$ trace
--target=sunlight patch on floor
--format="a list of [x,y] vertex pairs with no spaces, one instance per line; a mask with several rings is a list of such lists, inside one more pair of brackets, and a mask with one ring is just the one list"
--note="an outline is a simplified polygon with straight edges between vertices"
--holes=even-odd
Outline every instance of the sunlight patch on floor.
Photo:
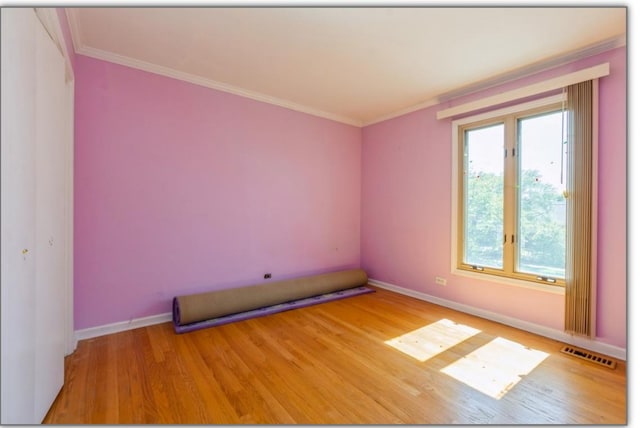
[[392,339],[385,341],[386,344],[422,362],[427,360],[479,333],[480,330],[445,319],[442,319],[436,322]]
[[528,348],[518,343],[499,337],[456,361],[440,371],[495,399],[500,399],[524,377],[548,357],[548,353]]

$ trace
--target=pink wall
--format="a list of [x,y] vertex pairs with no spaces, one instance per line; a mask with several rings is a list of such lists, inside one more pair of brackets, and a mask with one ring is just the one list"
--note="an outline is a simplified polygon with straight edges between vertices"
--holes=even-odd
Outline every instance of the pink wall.
[[[626,53],[624,47],[458,100],[368,126],[363,129],[362,161],[361,256],[362,266],[372,278],[431,295],[563,331],[564,313],[564,296],[540,291],[471,279],[451,274],[450,251],[451,203],[451,120],[436,120],[436,111],[451,106],[582,68],[608,61],[611,66],[611,74],[600,81],[599,234],[597,328],[598,340],[615,346],[626,347],[626,96]],[[445,288],[435,284],[435,275],[447,278],[448,284]]]
[[[71,55],[76,77],[75,222],[75,328],[79,329],[168,312],[174,295],[259,283],[266,271],[278,279],[362,266],[371,278],[562,331],[564,296],[460,277],[450,273],[451,123],[434,119],[437,110],[609,60],[612,74],[600,82],[600,159],[599,202],[598,341],[626,348],[626,51],[622,48],[476,94],[360,129],[79,55]],[[448,287],[434,285],[435,275],[448,278]],[[65,17],[61,17],[67,45],[71,42]]]
[[75,324],[76,330],[170,311],[172,296],[259,283],[265,272],[271,272],[275,280],[360,266],[360,219],[361,129],[164,77],[79,55],[75,59],[76,80],[75,153]]

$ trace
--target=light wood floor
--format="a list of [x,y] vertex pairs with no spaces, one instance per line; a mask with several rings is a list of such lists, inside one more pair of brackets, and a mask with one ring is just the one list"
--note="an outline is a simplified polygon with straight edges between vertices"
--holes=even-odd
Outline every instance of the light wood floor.
[[[389,424],[625,424],[627,420],[626,391],[626,364],[620,361],[615,371],[559,352],[562,343],[384,290],[373,293],[176,336],[170,322],[79,342],[77,351],[66,359],[66,383],[44,422],[60,424],[170,423],[175,424]],[[402,338],[403,345],[392,346],[385,342],[414,331],[415,335]],[[396,348],[412,348],[414,357]],[[529,360],[539,363],[534,367],[523,368]]]

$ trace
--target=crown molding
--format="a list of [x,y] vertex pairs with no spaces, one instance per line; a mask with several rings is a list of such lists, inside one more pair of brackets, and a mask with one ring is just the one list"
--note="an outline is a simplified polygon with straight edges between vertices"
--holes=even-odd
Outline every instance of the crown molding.
[[80,42],[81,38],[80,30],[78,25],[77,16],[77,11],[72,8],[65,8],[65,13],[67,17],[68,24],[71,35],[72,43],[75,54],[79,52],[78,51],[81,46]]
[[35,7],[34,11],[37,17],[60,53],[63,56],[65,64],[65,82],[67,83],[74,80],[74,72],[70,57],[70,52],[68,51],[62,29],[61,23],[58,15],[57,8],[49,7]]
[[362,126],[361,121],[347,117],[327,112],[257,92],[247,90],[231,85],[162,66],[120,55],[98,49],[83,46],[76,51],[79,54],[121,65],[205,87],[277,106],[342,123],[358,127]]
[[466,103],[438,111],[436,115],[437,119],[443,119],[485,108],[494,106],[550,91],[558,89],[574,84],[603,77],[608,76],[610,72],[610,64],[608,62],[557,77],[496,94],[491,96]]
[[570,63],[614,49],[621,47],[626,46],[626,34],[622,34],[561,55],[555,56],[493,77],[444,93],[415,105],[399,110],[363,123],[363,127],[400,116],[474,93],[504,84]]
[[591,44],[564,54],[556,55],[510,71],[496,75],[492,77],[440,94],[437,98],[440,103],[444,102],[497,86],[557,67],[605,52],[619,47],[626,46],[626,34],[621,34],[593,44]]
[[464,96],[513,81],[569,63],[626,45],[626,33],[587,46],[567,53],[559,55],[504,73],[435,96],[417,104],[394,111],[371,120],[364,121],[328,112],[257,92],[248,90],[221,82],[162,66],[101,50],[85,46],[82,41],[82,37],[77,18],[77,11],[72,8],[65,8],[69,24],[74,49],[75,53],[168,77],[277,106],[357,127],[364,127],[430,107]]
[[94,58],[167,77],[183,81],[197,85],[247,98],[315,116],[357,127],[362,127],[362,122],[352,118],[324,111],[279,98],[252,91],[192,74],[140,60],[83,45],[81,32],[78,24],[76,11],[72,9],[66,9],[67,15],[72,36],[74,48],[77,54],[83,55]]
[[417,104],[413,105],[409,107],[399,110],[393,112],[376,118],[372,120],[364,122],[362,125],[363,127],[387,120],[395,118],[401,116],[436,105],[441,102],[436,98],[432,98]]

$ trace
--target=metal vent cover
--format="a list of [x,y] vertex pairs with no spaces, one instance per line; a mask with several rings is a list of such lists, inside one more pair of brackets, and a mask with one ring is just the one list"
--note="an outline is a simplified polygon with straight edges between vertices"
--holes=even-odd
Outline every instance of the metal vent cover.
[[579,358],[599,364],[612,369],[615,369],[616,365],[615,361],[609,358],[598,355],[588,351],[578,349],[574,347],[570,346],[564,346],[561,350],[561,352],[578,357]]

